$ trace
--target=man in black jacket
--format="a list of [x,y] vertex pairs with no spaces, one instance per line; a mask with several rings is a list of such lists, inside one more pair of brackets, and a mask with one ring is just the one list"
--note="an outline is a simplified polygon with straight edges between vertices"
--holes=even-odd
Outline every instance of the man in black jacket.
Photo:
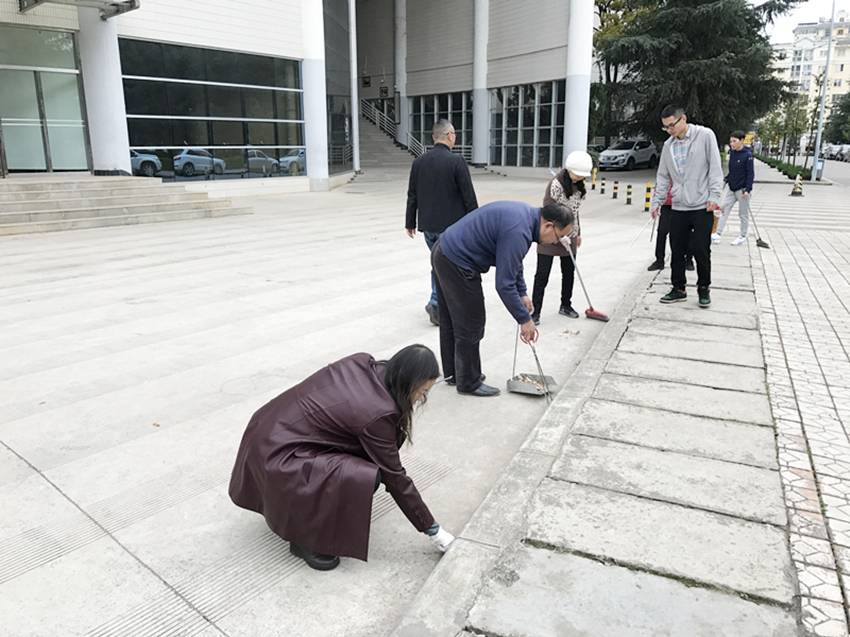
[[[418,211],[418,229],[423,233],[427,246],[430,251],[442,233],[451,225],[478,206],[466,160],[451,152],[456,140],[455,128],[448,120],[440,119],[433,126],[432,135],[435,145],[431,150],[414,161],[410,173],[405,225],[408,237],[415,238]],[[432,288],[431,297],[425,309],[432,324],[439,325],[436,291],[433,272],[431,278]]]

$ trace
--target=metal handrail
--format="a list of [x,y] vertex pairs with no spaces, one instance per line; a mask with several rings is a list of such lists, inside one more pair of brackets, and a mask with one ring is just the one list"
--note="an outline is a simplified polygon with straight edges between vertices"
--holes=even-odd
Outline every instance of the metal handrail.
[[407,143],[408,149],[413,155],[417,157],[425,153],[426,149],[422,143],[418,139],[414,137],[408,132],[407,139]]
[[383,131],[395,139],[396,133],[396,124],[392,119],[381,111],[372,103],[362,98],[360,102],[361,107],[361,111],[365,117]]

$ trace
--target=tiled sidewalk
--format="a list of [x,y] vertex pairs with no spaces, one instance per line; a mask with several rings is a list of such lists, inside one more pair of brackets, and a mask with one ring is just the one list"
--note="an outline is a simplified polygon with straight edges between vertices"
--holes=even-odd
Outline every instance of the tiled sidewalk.
[[776,425],[778,456],[791,526],[791,549],[800,585],[803,621],[806,629],[819,636],[844,636],[848,634],[848,603],[850,599],[850,417],[850,278],[850,233],[771,228],[761,235],[773,249],[750,247],[771,404]]

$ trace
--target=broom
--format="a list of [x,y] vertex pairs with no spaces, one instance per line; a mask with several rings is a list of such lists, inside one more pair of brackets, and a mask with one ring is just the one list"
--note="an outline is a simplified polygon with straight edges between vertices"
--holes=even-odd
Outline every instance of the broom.
[[594,310],[579,270],[577,266],[576,260],[571,248],[570,244],[566,242],[561,242],[567,249],[573,262],[576,273],[577,274],[587,300],[588,308],[585,312],[587,318],[608,322],[610,320],[608,316],[598,311]]

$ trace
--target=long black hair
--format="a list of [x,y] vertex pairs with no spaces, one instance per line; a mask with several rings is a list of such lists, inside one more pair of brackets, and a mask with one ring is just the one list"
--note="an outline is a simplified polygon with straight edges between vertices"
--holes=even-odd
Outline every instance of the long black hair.
[[412,440],[412,415],[414,408],[412,397],[413,392],[420,386],[428,381],[437,379],[439,375],[439,367],[434,353],[426,346],[419,344],[415,344],[406,347],[395,354],[386,364],[384,372],[384,381],[385,385],[401,411],[401,417],[398,422],[396,438],[399,447],[407,440]]
[[565,168],[563,172],[562,184],[566,193],[568,198],[576,191],[581,192],[581,198],[585,200],[586,194],[586,184],[585,182],[586,178],[583,178],[577,182],[573,182],[568,170]]

